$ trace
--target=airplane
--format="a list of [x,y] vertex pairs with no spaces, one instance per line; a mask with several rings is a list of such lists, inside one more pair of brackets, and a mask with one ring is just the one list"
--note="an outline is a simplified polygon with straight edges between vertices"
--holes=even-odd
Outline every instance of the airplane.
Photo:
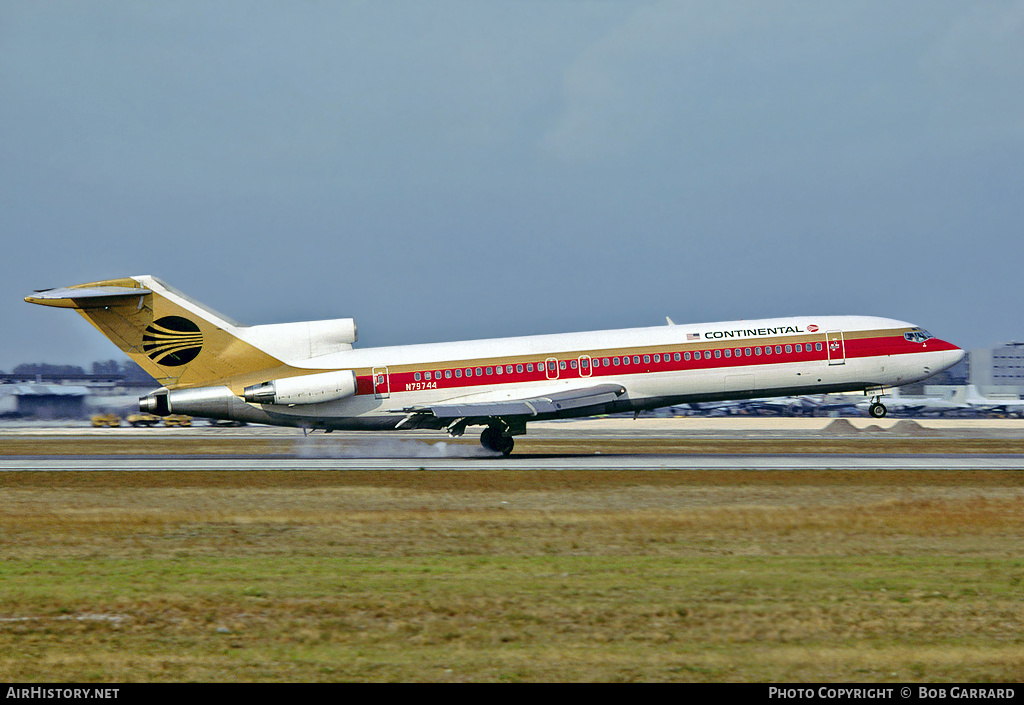
[[[917,416],[935,414],[942,415],[957,412],[968,411],[972,408],[966,404],[956,402],[951,400],[934,397],[914,397],[903,396],[898,389],[894,389],[889,395],[888,404],[893,411],[906,415]],[[864,409],[863,401],[857,405],[858,409]]]
[[805,395],[799,396],[789,396],[771,397],[696,404],[689,405],[695,412],[714,415],[771,415],[794,416],[811,416],[818,405],[813,397]]
[[887,412],[881,401],[887,388],[920,381],[961,361],[965,351],[909,323],[881,317],[849,316],[800,317],[641,328],[358,349],[356,325],[352,318],[246,326],[224,317],[151,276],[144,275],[38,291],[24,298],[27,302],[76,310],[163,386],[140,398],[140,411],[163,416],[174,414],[329,431],[435,429],[460,437],[468,427],[484,427],[479,442],[490,451],[508,456],[529,422],[645,410],[690,403],[794,395],[860,391],[871,396],[870,414],[880,418]]
[[826,400],[824,395],[805,395],[796,396],[770,397],[736,401],[720,402],[716,405],[703,404],[694,405],[699,412],[718,411],[728,414],[736,414],[798,416],[813,416],[820,413],[826,414],[858,411],[857,403],[852,401],[836,401]]
[[820,413],[825,414],[848,412],[856,410],[856,404],[851,401],[838,401],[826,400],[823,395],[802,395],[797,397],[787,397],[779,399],[767,399],[755,400],[761,409],[787,416],[813,416]]
[[1024,400],[1016,399],[1011,399],[991,398],[981,395],[975,384],[967,385],[966,396],[963,402],[970,408],[982,411],[995,412],[1007,414],[1014,413],[1018,414],[1019,416],[1024,415]]

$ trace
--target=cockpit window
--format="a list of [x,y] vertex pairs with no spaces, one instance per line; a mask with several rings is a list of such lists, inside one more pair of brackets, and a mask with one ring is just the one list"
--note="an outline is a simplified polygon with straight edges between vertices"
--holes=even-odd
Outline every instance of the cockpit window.
[[922,343],[933,337],[930,333],[922,329],[915,329],[904,334],[904,338],[909,341],[912,342]]

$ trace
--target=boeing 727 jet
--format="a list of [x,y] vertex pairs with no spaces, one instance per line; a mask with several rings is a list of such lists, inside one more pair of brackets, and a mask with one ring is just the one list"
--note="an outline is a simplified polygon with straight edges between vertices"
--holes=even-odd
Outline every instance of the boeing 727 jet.
[[870,414],[878,419],[887,413],[881,399],[886,389],[922,380],[960,362],[965,352],[908,322],[867,316],[815,316],[642,328],[389,347],[356,349],[356,324],[350,319],[244,326],[214,312],[151,276],[137,276],[35,292],[27,302],[76,310],[163,386],[140,399],[140,410],[160,415],[176,414],[323,430],[437,429],[459,437],[469,426],[482,427],[481,444],[495,453],[511,454],[514,436],[526,433],[527,422],[622,412],[635,412],[685,403],[855,391],[871,396]]

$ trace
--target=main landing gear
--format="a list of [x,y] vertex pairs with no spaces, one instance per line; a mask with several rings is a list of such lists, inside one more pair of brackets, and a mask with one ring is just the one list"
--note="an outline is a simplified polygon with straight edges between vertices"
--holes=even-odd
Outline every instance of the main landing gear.
[[504,430],[496,426],[488,426],[481,434],[480,441],[483,447],[493,452],[500,453],[505,456],[511,455],[514,445],[514,440],[512,436],[504,432]]

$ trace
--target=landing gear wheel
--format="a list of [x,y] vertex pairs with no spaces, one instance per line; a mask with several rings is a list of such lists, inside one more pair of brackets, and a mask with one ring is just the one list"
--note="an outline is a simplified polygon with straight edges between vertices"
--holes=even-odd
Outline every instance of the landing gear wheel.
[[878,419],[882,418],[886,416],[887,410],[885,406],[880,403],[876,402],[869,405],[869,414],[874,418]]
[[484,447],[493,452],[500,453],[505,456],[511,455],[514,445],[514,439],[510,436],[503,433],[499,428],[493,427],[487,427],[481,434],[480,442]]

